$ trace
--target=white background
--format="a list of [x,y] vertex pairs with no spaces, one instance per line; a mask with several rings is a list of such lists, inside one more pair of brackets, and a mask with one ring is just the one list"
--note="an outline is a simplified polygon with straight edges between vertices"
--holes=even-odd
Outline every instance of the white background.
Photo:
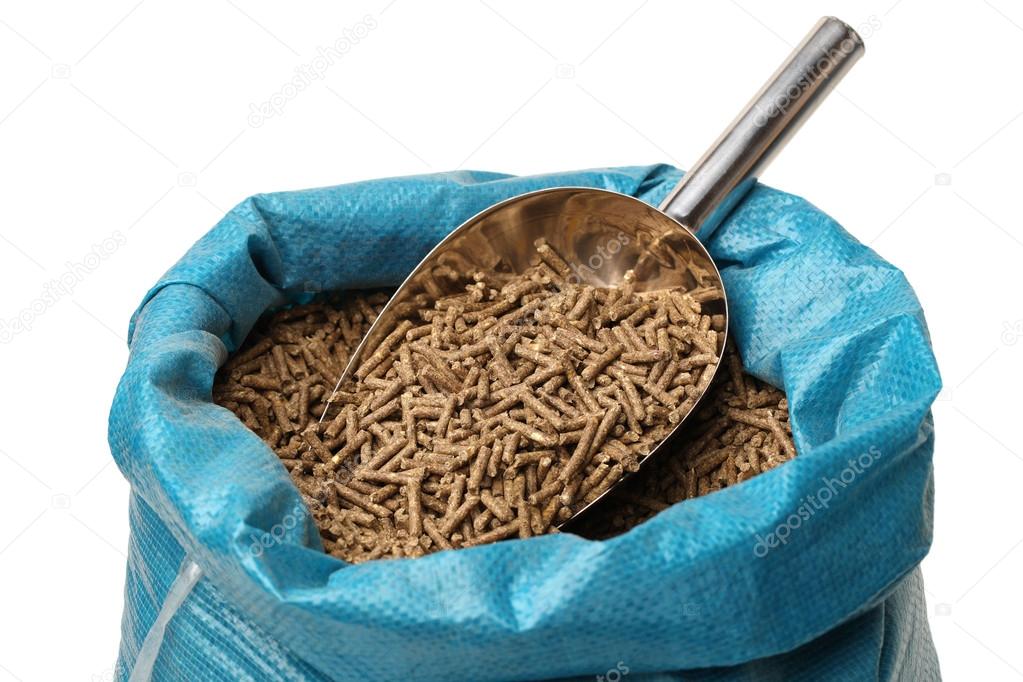
[[[935,545],[924,566],[932,628],[947,680],[1023,678],[1020,598],[1023,593],[1023,431],[1018,414],[1023,331],[1019,157],[1023,140],[1023,8],[1009,0],[937,3],[920,0],[849,2],[514,2],[499,0],[421,3],[410,0],[307,4],[241,0],[120,0],[101,3],[55,2],[0,5],[0,325],[23,315],[32,329],[3,336],[0,355],[0,680],[108,680],[118,644],[127,534],[127,488],[105,444],[107,411],[126,358],[125,332],[130,314],[148,287],[235,203],[256,192],[328,185],[375,177],[467,168],[529,173],[623,164],[691,163],[823,12],[835,14],[863,30],[868,53],[764,177],[765,182],[808,197],[907,274],[924,304],[946,387],[935,406],[937,499]],[[272,99],[317,53],[370,16],[375,28],[316,80],[255,128],[249,106]],[[47,282],[65,277],[74,285],[46,300]],[[93,249],[112,238],[124,241],[97,262]]]

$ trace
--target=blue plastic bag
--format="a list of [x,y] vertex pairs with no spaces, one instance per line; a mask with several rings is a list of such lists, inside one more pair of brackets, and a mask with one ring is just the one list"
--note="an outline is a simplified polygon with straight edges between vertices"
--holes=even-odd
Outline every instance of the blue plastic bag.
[[373,181],[330,188],[254,196],[237,206],[152,288],[131,320],[129,361],[111,410],[109,441],[117,463],[131,484],[131,538],[118,675],[123,679],[524,680],[603,676],[605,680],[938,679],[938,667],[926,620],[918,565],[931,544],[933,429],[929,409],[941,386],[920,305],[903,275],[802,199],[759,185],[733,212],[708,243],[728,286],[735,337],[747,370],[788,392],[798,458],[740,485],[676,505],[618,538],[596,542],[565,534],[353,566],[322,553],[316,527],[275,454],[232,414],[210,402],[213,375],[265,310],[324,291],[398,284],[434,243],[465,219],[498,201],[533,189],[569,185],[608,188],[657,204],[681,176],[673,167],[654,166],[523,177],[467,172]]

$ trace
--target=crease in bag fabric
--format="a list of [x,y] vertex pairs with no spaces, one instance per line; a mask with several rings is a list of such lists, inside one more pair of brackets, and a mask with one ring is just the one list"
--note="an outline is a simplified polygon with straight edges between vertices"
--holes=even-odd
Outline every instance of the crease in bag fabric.
[[509,680],[622,678],[628,680],[932,680],[940,677],[926,618],[919,567],[931,543],[933,427],[929,409],[941,386],[921,308],[904,276],[803,199],[759,185],[731,214],[708,244],[728,286],[734,337],[748,371],[787,391],[798,458],[735,487],[674,506],[625,534],[600,543],[565,534],[353,566],[324,554],[314,523],[276,456],[232,414],[209,401],[214,374],[266,309],[309,298],[307,292],[396,285],[437,241],[469,216],[507,197],[551,186],[599,187],[634,195],[656,206],[681,175],[664,165],[521,177],[462,172],[364,182],[329,188],[252,196],[232,210],[153,286],[131,320],[129,361],[112,406],[108,437],[116,462],[131,484],[131,537],[117,678],[127,680],[140,659],[145,666],[132,680]]

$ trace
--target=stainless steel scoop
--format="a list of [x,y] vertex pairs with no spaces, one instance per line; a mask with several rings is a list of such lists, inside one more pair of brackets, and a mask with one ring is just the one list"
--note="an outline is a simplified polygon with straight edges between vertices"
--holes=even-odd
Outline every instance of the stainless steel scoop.
[[[835,17],[822,18],[726,130],[688,172],[657,209],[636,198],[607,190],[573,187],[546,189],[504,200],[469,219],[433,248],[394,294],[351,357],[337,387],[355,372],[367,348],[373,348],[412,310],[426,300],[463,292],[470,273],[483,271],[512,276],[530,268],[535,240],[542,237],[571,265],[580,282],[596,286],[617,286],[627,271],[635,271],[637,292],[677,287],[700,290],[705,313],[724,315],[727,333],[727,301],[720,273],[700,240],[706,240],[728,212],[745,196],[763,169],[863,53],[863,42],[853,29]],[[644,462],[661,450],[686,422],[683,418],[668,437],[650,452]],[[723,353],[726,334],[720,336]]]

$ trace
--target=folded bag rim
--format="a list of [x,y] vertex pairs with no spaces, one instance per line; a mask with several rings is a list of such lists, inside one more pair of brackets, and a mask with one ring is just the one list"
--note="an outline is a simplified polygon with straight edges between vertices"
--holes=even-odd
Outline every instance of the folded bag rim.
[[[516,659],[551,637],[576,633],[562,675],[588,670],[600,642],[616,639],[643,671],[733,664],[794,649],[874,604],[923,558],[929,546],[932,432],[929,408],[941,385],[918,303],[900,272],[857,243],[833,221],[801,199],[761,186],[736,209],[709,244],[734,299],[735,336],[749,371],[787,389],[800,456],[784,466],[729,489],[673,507],[622,536],[600,542],[562,535],[350,567],[321,553],[317,530],[308,516],[259,557],[249,551],[252,535],[265,533],[301,501],[274,454],[229,413],[207,401],[214,374],[230,347],[237,347],[264,309],[294,299],[303,255],[290,249],[288,238],[310,229],[309,201],[344,201],[351,225],[338,232],[367,230],[359,211],[399,188],[417,185],[421,221],[440,214],[448,219],[418,235],[405,259],[373,272],[333,272],[323,278],[325,288],[385,285],[416,262],[415,252],[458,224],[450,218],[530,189],[574,183],[627,192],[655,204],[679,178],[674,168],[657,166],[523,177],[469,173],[386,180],[312,191],[259,195],[240,204],[149,292],[131,320],[131,356],[111,413],[111,447],[123,472],[215,584],[263,626],[322,671],[339,664],[374,673],[407,673],[415,650],[432,654],[439,676],[465,671],[453,639],[477,633],[478,650],[524,674],[538,673]],[[871,284],[847,292],[846,299],[876,307],[875,323],[834,324],[842,306],[824,311],[802,291],[780,302],[801,323],[769,342],[755,338],[780,313],[750,283],[776,269],[808,267],[803,260],[820,255],[817,241],[855,277],[871,271]],[[755,538],[778,530],[811,484],[843,471],[850,454],[868,453],[881,442],[885,448],[799,535],[760,558],[754,554]],[[868,357],[874,370],[907,372],[903,355],[913,357],[910,378],[899,395],[887,392],[887,411],[861,420],[842,401],[824,421],[813,413],[825,387],[869,388],[870,372],[848,359],[851,353]],[[850,589],[823,600],[799,622],[777,628],[777,614],[798,607],[802,595],[821,593],[825,581],[800,565],[851,559],[851,528],[881,530],[872,537],[860,532],[856,552],[872,559],[829,568]],[[371,660],[354,647],[369,635],[410,648],[409,655],[390,662]],[[398,204],[371,221],[376,234],[405,233],[409,206]],[[216,457],[182,450],[182,433],[219,447]],[[310,650],[307,634],[315,628],[336,644],[328,650]],[[803,367],[824,357],[833,365],[827,376],[808,376]],[[224,464],[252,466],[240,481],[224,479]],[[661,629],[655,637],[629,639],[622,633],[651,628]],[[617,615],[612,628],[604,621],[610,604]],[[400,639],[414,622],[418,637]],[[208,479],[217,482],[211,491],[197,486]],[[244,282],[244,292],[224,285]]]

